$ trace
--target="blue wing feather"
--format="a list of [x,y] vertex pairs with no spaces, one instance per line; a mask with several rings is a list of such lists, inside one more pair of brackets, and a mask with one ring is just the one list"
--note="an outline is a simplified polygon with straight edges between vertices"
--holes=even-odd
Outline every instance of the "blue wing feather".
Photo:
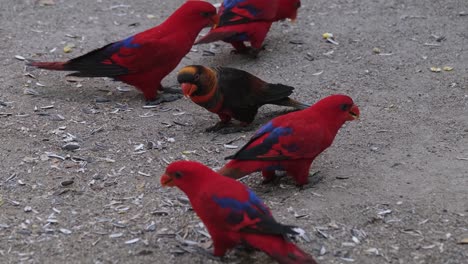
[[242,202],[234,198],[228,197],[222,197],[212,196],[213,201],[222,208],[230,210],[227,220],[230,224],[240,224],[243,220],[244,214],[247,214],[250,219],[262,218],[266,216],[271,216],[268,209],[260,199],[255,194],[252,190],[248,189],[249,198],[246,202]]

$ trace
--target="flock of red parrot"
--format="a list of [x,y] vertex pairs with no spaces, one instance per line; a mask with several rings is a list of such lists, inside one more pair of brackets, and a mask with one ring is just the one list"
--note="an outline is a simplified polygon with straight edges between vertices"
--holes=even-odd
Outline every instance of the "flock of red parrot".
[[[263,251],[280,263],[316,263],[314,259],[291,242],[291,236],[302,234],[302,229],[277,223],[267,206],[247,186],[236,180],[251,173],[261,171],[265,183],[274,180],[278,171],[283,171],[293,178],[298,186],[307,185],[311,163],[318,155],[331,145],[338,131],[344,123],[359,118],[359,110],[351,98],[345,95],[331,95],[310,106],[289,98],[295,88],[285,85],[268,83],[245,71],[224,67],[213,68],[200,65],[186,66],[179,71],[177,79],[183,89],[173,92],[161,86],[161,80],[174,70],[193,45],[221,40],[230,43],[235,49],[233,53],[256,57],[262,49],[262,44],[273,22],[288,18],[294,20],[301,5],[300,0],[224,0],[218,12],[212,4],[199,0],[188,0],[160,25],[65,62],[43,62],[29,61],[27,65],[50,70],[74,71],[69,75],[83,77],[110,77],[136,87],[142,92],[149,105],[176,100],[184,94],[195,103],[218,115],[221,121],[207,130],[213,131],[225,128],[233,118],[241,122],[241,127],[250,124],[254,119],[259,108],[266,103],[292,107],[297,111],[276,117],[258,129],[246,145],[233,155],[226,158],[231,160],[217,172],[200,163],[192,161],[177,161],[170,164],[161,178],[161,186],[176,186],[188,196],[194,210],[204,223],[213,241],[214,256],[222,256],[240,243]],[[203,27],[213,26],[207,35],[195,41]],[[251,42],[247,47],[244,42]]]

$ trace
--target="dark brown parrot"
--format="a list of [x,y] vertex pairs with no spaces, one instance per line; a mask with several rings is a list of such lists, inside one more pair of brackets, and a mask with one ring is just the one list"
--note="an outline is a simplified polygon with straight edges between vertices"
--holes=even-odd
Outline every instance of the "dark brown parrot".
[[[199,65],[189,65],[180,70],[177,77],[182,89],[184,95],[189,98],[195,103],[216,114],[220,117],[221,121],[214,126],[207,129],[207,131],[215,131],[223,129],[223,132],[235,132],[242,131],[242,128],[252,123],[259,109],[262,105],[269,104],[292,107],[296,109],[307,109],[309,105],[304,104],[287,97],[293,93],[294,88],[286,85],[268,83],[253,75],[245,71],[233,68],[221,67],[212,68]],[[223,128],[227,127],[232,118],[241,121],[241,127],[226,129]]]

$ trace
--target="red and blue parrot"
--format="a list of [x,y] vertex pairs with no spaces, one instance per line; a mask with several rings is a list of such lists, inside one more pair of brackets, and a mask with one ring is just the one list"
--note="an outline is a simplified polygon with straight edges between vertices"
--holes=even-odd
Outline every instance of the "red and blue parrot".
[[[208,43],[221,40],[230,44],[235,48],[234,53],[243,54],[247,54],[255,58],[263,48],[262,44],[273,22],[288,18],[295,20],[297,16],[297,11],[301,4],[300,0],[273,0],[269,1],[263,0],[225,0],[218,11],[220,18],[219,24],[213,27],[207,35],[198,40],[195,44]],[[247,47],[244,42],[250,42],[251,46]]]
[[[165,21],[160,25],[117,42],[112,43],[81,56],[64,62],[40,62],[30,61],[29,65],[44,69],[66,71],[76,71],[70,76],[87,77],[110,77],[136,87],[138,90],[142,91],[147,102],[151,104],[156,104],[166,101],[172,101],[180,98],[181,94],[163,94],[158,97],[158,90],[163,90],[161,80],[173,70],[190,50],[199,32],[205,27],[218,21],[215,7],[206,1],[189,0],[180,7]],[[165,89],[168,93],[170,89]]]
[[186,194],[194,210],[206,227],[213,241],[214,251],[214,256],[223,256],[230,249],[238,245],[243,244],[264,252],[280,263],[297,264],[316,264],[315,260],[289,240],[289,235],[303,235],[304,231],[299,228],[278,223],[273,217],[268,207],[257,197],[255,193],[242,183],[230,178],[222,176],[201,163],[190,161],[176,161],[169,165],[160,180],[163,187],[168,186],[176,186]]
[[236,179],[257,171],[261,171],[264,178],[264,183],[272,181],[276,176],[276,171],[284,171],[295,180],[298,186],[302,186],[308,183],[309,172],[311,164],[316,157],[331,145],[338,131],[346,121],[350,121],[358,118],[360,113],[358,108],[350,97],[343,95],[331,95],[319,101],[307,109],[286,114],[275,118],[260,128],[250,140],[235,154],[225,159],[233,159],[218,171],[221,174]]

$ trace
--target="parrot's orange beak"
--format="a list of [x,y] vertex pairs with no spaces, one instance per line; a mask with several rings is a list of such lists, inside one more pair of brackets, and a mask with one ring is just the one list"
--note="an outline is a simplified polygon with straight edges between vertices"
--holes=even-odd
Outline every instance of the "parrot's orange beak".
[[163,174],[161,177],[160,181],[162,186],[165,187],[171,187],[175,186],[174,181],[173,183],[173,178],[167,175],[168,174]]
[[182,83],[181,86],[184,96],[187,96],[185,97],[189,98],[193,95],[192,94],[196,92],[198,88],[197,85],[189,83]]
[[220,21],[220,17],[216,14],[212,16],[211,19],[213,25],[212,28],[215,29],[218,25]]
[[294,13],[290,18],[289,16],[291,23],[295,23],[297,18],[297,11],[295,12]]
[[350,110],[349,113],[351,117],[351,120],[358,119],[359,119],[360,111],[357,105],[353,104],[353,105]]

